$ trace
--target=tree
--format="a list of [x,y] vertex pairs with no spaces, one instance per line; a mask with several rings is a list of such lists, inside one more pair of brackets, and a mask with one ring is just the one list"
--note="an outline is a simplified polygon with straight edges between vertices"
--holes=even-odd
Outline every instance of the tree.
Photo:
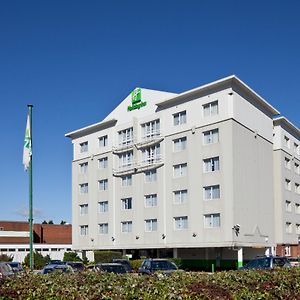
[[48,224],[46,220],[45,220],[41,223],[44,224]]
[[82,260],[78,255],[76,252],[65,252],[64,254],[63,261],[82,261]]
[[13,256],[9,256],[5,254],[0,254],[0,261],[3,261],[8,262],[13,260]]
[[49,219],[48,224],[54,224],[53,220],[50,220]]
[[66,221],[62,220],[60,223],[60,225],[65,225],[66,223]]
[[[36,252],[33,253],[33,260],[34,268],[37,269],[42,269],[49,261],[50,263],[50,259],[49,255],[44,256],[36,251]],[[28,267],[30,266],[30,254],[28,253],[25,258],[24,260],[24,264]]]

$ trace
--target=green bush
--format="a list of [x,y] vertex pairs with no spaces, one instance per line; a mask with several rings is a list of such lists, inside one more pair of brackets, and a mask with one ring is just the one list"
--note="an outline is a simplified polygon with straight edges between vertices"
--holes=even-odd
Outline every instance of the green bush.
[[9,256],[5,254],[0,254],[0,261],[8,262],[13,260],[13,256]]
[[[33,255],[33,263],[34,269],[42,269],[50,260],[50,259],[49,255],[44,256],[41,254],[37,252],[34,252]],[[30,254],[28,253],[25,258],[24,261],[24,265],[28,267],[30,267]]]
[[113,259],[118,259],[122,258],[122,253],[117,251],[105,251],[98,250],[94,251],[94,257],[95,263],[105,263],[112,262]]
[[137,272],[138,269],[141,265],[143,261],[143,259],[138,259],[134,260],[131,260],[129,261],[132,267],[133,271]]
[[82,261],[81,259],[76,252],[65,252],[64,254],[63,261]]

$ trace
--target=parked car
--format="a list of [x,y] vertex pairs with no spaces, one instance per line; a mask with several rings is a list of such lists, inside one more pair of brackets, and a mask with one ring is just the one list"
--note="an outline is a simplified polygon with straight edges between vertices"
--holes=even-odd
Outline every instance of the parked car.
[[45,266],[40,273],[44,275],[47,274],[55,272],[60,273],[72,273],[74,272],[72,268],[73,267],[67,266],[69,265],[55,264],[50,264]]
[[249,262],[244,266],[240,268],[240,270],[259,269],[271,269],[281,267],[291,267],[291,265],[289,261],[286,257],[276,256],[262,256],[264,257],[259,257],[255,258]]
[[13,272],[16,273],[23,272],[23,268],[21,263],[17,262],[8,262],[8,263],[12,269]]
[[68,261],[66,262],[65,263],[65,264],[71,267],[72,267],[73,271],[76,272],[81,272],[85,270],[85,266],[84,266],[83,262],[73,261]]
[[117,263],[122,264],[125,268],[127,273],[128,272],[132,272],[132,267],[129,261],[125,259],[113,259],[113,263]]
[[300,267],[300,257],[289,257],[288,259],[292,267]]
[[146,274],[152,274],[156,272],[160,272],[165,274],[169,274],[179,269],[178,268],[173,262],[171,262],[166,259],[145,259],[142,264],[140,268],[138,270],[139,273]]
[[11,267],[8,263],[9,262],[0,262],[0,279],[3,279],[8,277],[12,277],[14,274],[14,273]]
[[107,272],[111,273],[122,274],[126,273],[126,269],[123,264],[117,263],[99,263],[95,265],[95,271],[100,272]]

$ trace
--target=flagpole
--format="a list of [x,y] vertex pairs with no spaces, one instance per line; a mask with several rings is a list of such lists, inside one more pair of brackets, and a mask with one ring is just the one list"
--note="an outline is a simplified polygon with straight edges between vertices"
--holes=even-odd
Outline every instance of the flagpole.
[[[31,156],[29,164],[29,217],[30,237],[30,261],[29,259],[30,265],[30,270],[33,271],[33,213],[32,198],[33,194],[32,187],[32,153]],[[29,114],[30,130],[31,146],[32,148],[32,109],[33,105],[32,104],[28,104]]]

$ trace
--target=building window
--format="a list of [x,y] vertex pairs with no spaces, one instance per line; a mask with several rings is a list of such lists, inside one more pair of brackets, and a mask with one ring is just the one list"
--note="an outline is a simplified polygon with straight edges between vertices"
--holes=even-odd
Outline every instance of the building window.
[[175,204],[183,204],[187,202],[187,197],[188,193],[186,189],[184,190],[178,190],[173,192],[174,205]]
[[299,183],[295,183],[295,193],[300,194],[300,184]]
[[102,191],[108,190],[108,179],[102,179],[104,180],[100,180],[98,181],[99,185],[99,190]]
[[298,144],[296,143],[294,143],[294,153],[298,155],[300,154],[300,149]]
[[132,186],[132,175],[125,175],[127,176],[122,176],[121,179],[122,185],[123,187],[128,186]]
[[292,233],[292,226],[291,222],[286,222],[285,226],[286,232],[286,233],[290,233],[288,234]]
[[133,162],[133,151],[129,151],[124,153],[123,153],[119,155],[119,167],[123,167],[123,168],[132,166]]
[[87,194],[88,192],[88,183],[84,183],[79,185],[80,193],[81,194]]
[[83,153],[88,151],[88,142],[86,141],[87,142],[80,143],[80,152]]
[[88,204],[84,204],[79,206],[79,210],[81,217],[83,215],[87,215],[88,213]]
[[213,116],[218,114],[218,101],[213,101],[215,102],[208,103],[204,105],[203,106],[203,113],[204,117]]
[[285,168],[290,169],[291,167],[291,162],[289,158],[285,157],[284,163],[285,167]]
[[109,208],[108,203],[108,201],[100,201],[99,204],[99,212],[101,213],[108,212],[108,206]]
[[107,146],[108,144],[108,137],[106,134],[105,136],[101,136],[99,139],[99,147],[100,147],[102,148]]
[[300,175],[300,167],[298,163],[295,163],[294,165],[294,169],[296,174]]
[[186,216],[182,216],[178,217],[174,217],[174,226],[175,230],[183,230],[188,228],[188,217]]
[[145,172],[145,181],[148,182],[155,182],[157,179],[157,171],[156,169],[154,170],[150,170]]
[[291,181],[289,179],[285,179],[285,189],[291,191]]
[[99,226],[99,234],[108,234],[108,223],[100,223]]
[[100,169],[106,169],[108,166],[108,157],[102,157],[104,158],[100,158],[98,161],[99,170]]
[[300,214],[300,204],[296,203],[295,204],[295,210],[296,214]]
[[183,112],[180,112],[173,114],[173,123],[175,126],[185,124],[186,122],[186,111],[181,111]]
[[220,214],[218,213],[216,214],[208,214],[204,215],[204,227],[207,228],[215,228],[220,227]]
[[216,143],[220,142],[219,141],[219,129],[214,129],[212,130],[211,130],[203,132],[203,144],[206,145]]
[[284,136],[284,146],[287,146],[285,147],[290,148],[290,139],[286,136]]
[[152,121],[141,125],[142,131],[142,139],[148,139],[153,137],[161,135],[160,134],[160,120],[158,119],[153,121]]
[[205,174],[207,172],[211,172],[218,171],[220,169],[219,162],[219,157],[215,157],[211,158],[205,159],[203,161],[203,166]]
[[157,231],[157,219],[148,219],[146,220],[145,221],[145,230],[146,232],[150,232]]
[[203,188],[204,190],[204,199],[206,200],[219,199],[220,197],[220,185],[213,185],[211,186],[207,186]]
[[125,145],[131,145],[133,142],[133,127],[126,129],[118,132],[119,144],[120,146]]
[[173,171],[174,177],[182,177],[187,175],[187,163],[183,163],[183,164],[174,165],[173,167]]
[[187,145],[187,138],[185,137],[181,137],[183,138],[174,139],[173,142],[173,148],[174,152],[179,152],[185,150]]
[[160,152],[160,146],[158,143],[157,145],[151,146],[143,149],[142,151],[142,155],[143,163],[146,164],[152,164],[160,161],[161,157]]
[[132,198],[124,198],[122,199],[121,200],[121,206],[123,210],[128,210],[132,209]]
[[88,225],[81,225],[80,228],[80,235],[83,236],[87,236],[88,234]]
[[291,201],[286,200],[285,203],[285,207],[287,212],[291,212],[292,210],[292,208]]
[[121,222],[121,232],[126,233],[132,232],[132,221],[123,221],[125,222]]
[[300,224],[297,223],[296,226],[296,234],[300,234]]
[[153,207],[157,206],[157,194],[148,194],[150,195],[145,195],[145,206],[148,207]]
[[80,168],[80,173],[82,174],[86,174],[88,170],[88,162],[83,163],[79,164]]

